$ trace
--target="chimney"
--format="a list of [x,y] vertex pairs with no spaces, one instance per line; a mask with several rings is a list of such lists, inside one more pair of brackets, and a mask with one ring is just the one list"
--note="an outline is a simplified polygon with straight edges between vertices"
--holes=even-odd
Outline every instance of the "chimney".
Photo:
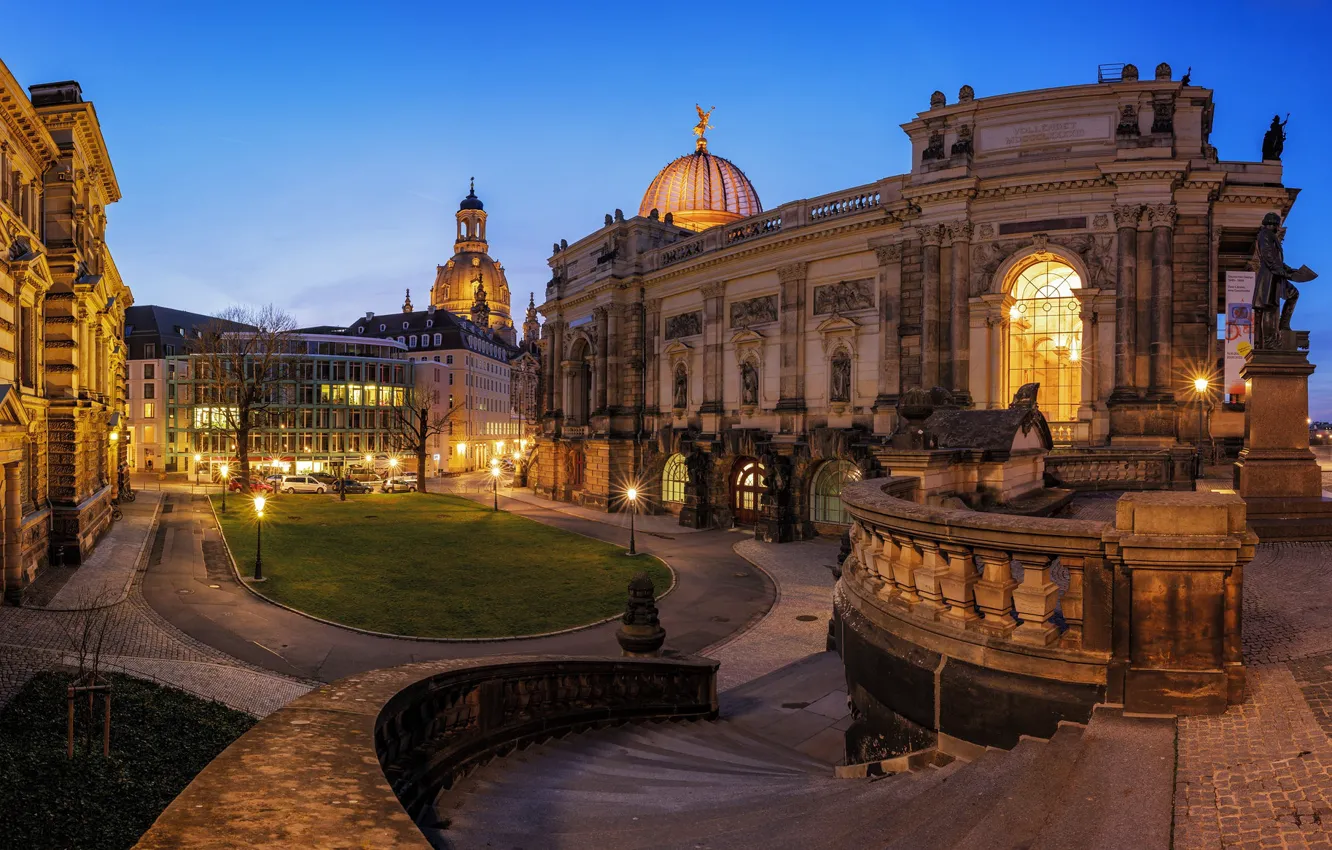
[[428,315],[433,315],[435,311],[435,305],[432,304],[428,306],[426,311]]
[[365,320],[368,321],[372,320],[375,314],[371,311],[367,311],[365,315]]

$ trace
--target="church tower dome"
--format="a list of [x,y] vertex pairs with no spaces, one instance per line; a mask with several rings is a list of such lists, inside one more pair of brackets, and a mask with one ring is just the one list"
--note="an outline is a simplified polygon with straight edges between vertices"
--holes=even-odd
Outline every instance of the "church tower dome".
[[444,309],[464,318],[471,318],[479,284],[484,287],[483,301],[487,307],[487,324],[504,340],[513,343],[517,340],[510,310],[510,290],[502,264],[489,257],[486,235],[487,214],[482,200],[475,194],[474,179],[456,214],[457,226],[453,257],[443,265],[437,266],[437,275],[431,291],[431,304],[438,309]]
[[762,206],[756,191],[742,170],[729,160],[710,153],[705,133],[710,127],[709,118],[713,110],[704,110],[696,106],[700,120],[693,130],[697,138],[695,152],[678,158],[663,168],[649,186],[640,205],[639,215],[647,216],[655,209],[662,218],[668,213],[672,214],[674,224],[696,231],[731,222],[762,212]]

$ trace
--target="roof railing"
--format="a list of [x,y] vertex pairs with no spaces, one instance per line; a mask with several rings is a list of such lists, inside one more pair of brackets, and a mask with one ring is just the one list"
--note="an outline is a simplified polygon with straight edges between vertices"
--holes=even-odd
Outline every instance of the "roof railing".
[[1098,83],[1122,82],[1123,78],[1123,70],[1126,63],[1108,63],[1098,65]]

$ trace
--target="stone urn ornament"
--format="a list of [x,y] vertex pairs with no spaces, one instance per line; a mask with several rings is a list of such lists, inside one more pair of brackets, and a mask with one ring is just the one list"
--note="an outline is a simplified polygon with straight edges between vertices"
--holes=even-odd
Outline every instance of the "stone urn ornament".
[[660,626],[655,599],[655,586],[646,572],[640,572],[629,583],[626,611],[621,618],[622,626],[616,631],[616,637],[625,657],[659,657],[665,638],[665,630]]

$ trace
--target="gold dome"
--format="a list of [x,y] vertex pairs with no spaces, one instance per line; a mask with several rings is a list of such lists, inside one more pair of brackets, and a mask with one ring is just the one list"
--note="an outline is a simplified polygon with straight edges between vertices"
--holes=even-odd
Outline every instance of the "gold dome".
[[489,312],[489,325],[508,341],[513,342],[515,333],[510,311],[510,291],[502,264],[489,257],[486,236],[487,214],[481,201],[475,194],[473,182],[457,213],[457,236],[455,240],[455,254],[446,264],[437,266],[437,275],[431,290],[431,303],[438,309],[445,309],[465,319],[471,317],[478,283],[484,284]]
[[663,218],[668,213],[672,214],[674,224],[696,231],[731,222],[762,212],[762,207],[757,192],[742,170],[727,159],[709,153],[704,132],[709,129],[708,116],[712,113],[698,108],[700,120],[693,130],[698,137],[694,153],[677,158],[660,171],[647,190],[640,205],[639,215],[646,216],[655,208]]

